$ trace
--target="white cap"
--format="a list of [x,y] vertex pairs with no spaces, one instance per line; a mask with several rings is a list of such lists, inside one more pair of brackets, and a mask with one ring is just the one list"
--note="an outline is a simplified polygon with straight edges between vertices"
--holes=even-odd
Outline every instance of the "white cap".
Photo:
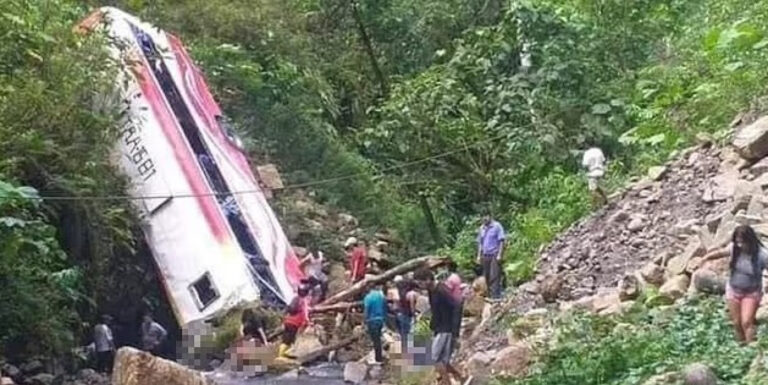
[[358,242],[357,238],[353,237],[351,237],[347,239],[344,244],[344,247],[347,248],[358,243]]
[[403,278],[401,275],[397,275],[396,277],[395,275],[394,282],[400,282],[404,279]]

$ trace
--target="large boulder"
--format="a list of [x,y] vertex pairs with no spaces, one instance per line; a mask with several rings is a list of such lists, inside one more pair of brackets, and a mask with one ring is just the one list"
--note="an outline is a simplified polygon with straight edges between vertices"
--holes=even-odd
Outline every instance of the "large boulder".
[[21,380],[23,374],[19,368],[11,364],[7,363],[4,363],[1,368],[0,366],[0,371],[6,376],[18,382]]
[[199,372],[187,368],[174,362],[157,357],[145,352],[127,347],[118,350],[113,371],[112,385],[208,385],[206,378]]
[[734,135],[732,143],[737,152],[745,159],[754,160],[760,159],[768,155],[768,116],[762,117],[751,124],[741,128]]
[[491,370],[494,374],[506,377],[518,377],[525,374],[531,362],[532,351],[526,344],[519,344],[507,347],[498,352],[494,360],[490,366]]
[[693,273],[692,280],[696,290],[701,293],[718,295],[724,293],[726,281],[725,277],[709,269],[702,268]]
[[717,385],[718,380],[715,374],[708,366],[701,363],[695,363],[686,367],[683,371],[684,385]]
[[23,364],[20,368],[24,375],[28,376],[32,376],[36,374],[42,373],[45,369],[44,364],[39,360],[32,360]]

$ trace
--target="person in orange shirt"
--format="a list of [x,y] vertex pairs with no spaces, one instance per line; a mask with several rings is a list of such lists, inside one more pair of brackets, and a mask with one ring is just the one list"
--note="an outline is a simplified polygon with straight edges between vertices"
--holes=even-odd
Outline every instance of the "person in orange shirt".
[[303,285],[298,288],[298,294],[287,307],[283,322],[284,331],[282,337],[282,343],[278,348],[278,356],[288,358],[288,351],[295,342],[298,332],[310,323],[309,314],[309,289]]
[[367,252],[363,244],[354,237],[350,237],[345,243],[344,246],[349,263],[350,276],[353,283],[360,281],[365,277],[367,266]]

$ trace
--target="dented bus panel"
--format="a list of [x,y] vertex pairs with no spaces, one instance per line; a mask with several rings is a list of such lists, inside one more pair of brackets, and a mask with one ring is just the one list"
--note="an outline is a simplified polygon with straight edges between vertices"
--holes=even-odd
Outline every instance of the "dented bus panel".
[[129,194],[135,198],[136,207],[143,219],[143,230],[180,326],[206,318],[244,302],[257,299],[278,305],[286,303],[292,299],[302,275],[297,258],[267,201],[250,167],[239,140],[216,103],[203,77],[178,38],[115,8],[105,7],[94,12],[74,29],[80,33],[103,32],[109,43],[110,53],[123,67],[116,79],[116,100],[122,108],[118,142],[114,160],[131,181]]

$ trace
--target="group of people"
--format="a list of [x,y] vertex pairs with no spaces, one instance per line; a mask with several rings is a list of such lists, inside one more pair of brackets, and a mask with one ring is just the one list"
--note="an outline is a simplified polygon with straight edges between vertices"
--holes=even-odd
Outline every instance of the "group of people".
[[456,270],[456,264],[450,263],[448,275],[444,280],[438,281],[431,270],[421,270],[408,277],[395,277],[394,287],[384,293],[384,285],[374,285],[363,299],[364,314],[367,332],[374,348],[374,356],[377,363],[384,362],[382,338],[382,333],[390,315],[394,315],[396,327],[400,337],[402,356],[408,358],[412,343],[411,331],[415,320],[418,316],[417,305],[420,290],[426,291],[429,299],[430,327],[432,334],[432,342],[430,346],[430,358],[437,369],[441,384],[449,384],[451,376],[463,382],[465,377],[451,364],[452,356],[458,350],[463,309],[464,295],[462,281]]
[[[117,347],[112,329],[113,329],[113,318],[109,315],[102,315],[99,323],[94,326],[93,335],[93,343],[95,354],[97,371],[104,373],[111,373]],[[141,346],[143,350],[150,352],[158,356],[163,356],[165,352],[164,348],[168,335],[166,329],[153,319],[152,314],[144,314],[140,330]]]

